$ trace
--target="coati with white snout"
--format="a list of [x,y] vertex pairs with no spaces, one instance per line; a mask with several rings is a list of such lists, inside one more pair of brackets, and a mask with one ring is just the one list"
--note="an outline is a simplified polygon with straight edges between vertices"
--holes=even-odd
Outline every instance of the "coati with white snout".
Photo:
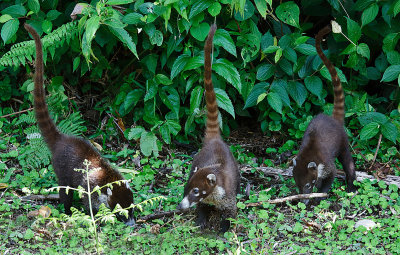
[[346,174],[347,191],[352,192],[356,190],[353,182],[355,179],[355,166],[350,152],[348,138],[344,128],[344,92],[338,75],[334,66],[324,54],[321,48],[321,41],[323,37],[331,31],[331,27],[328,26],[319,31],[316,37],[316,47],[318,54],[327,68],[331,76],[334,93],[334,107],[332,116],[328,116],[324,114],[317,115],[309,124],[305,132],[297,158],[293,159],[293,174],[295,181],[300,193],[311,193],[314,187],[318,188],[318,192],[327,192],[331,186],[336,174],[335,159],[338,158]]
[[[43,60],[43,52],[41,38],[32,26],[25,24],[24,27],[32,36],[35,42],[36,50],[36,54],[34,84],[34,108],[40,131],[52,154],[52,164],[57,177],[59,186],[67,186],[77,188],[78,186],[87,187],[86,173],[76,171],[73,169],[86,169],[83,163],[85,159],[91,161],[91,167],[100,169],[89,173],[89,181],[91,190],[97,186],[101,187],[109,183],[121,180],[124,181],[122,175],[116,170],[104,159],[100,155],[89,142],[81,138],[68,136],[59,131],[50,116],[45,100]],[[133,202],[133,194],[128,183],[126,182],[119,185],[114,183],[111,188],[102,188],[100,196],[96,192],[92,194],[91,198],[93,209],[96,214],[101,203],[112,209],[118,204],[123,208],[129,207]],[[65,212],[71,215],[71,210],[73,195],[71,191],[67,194],[65,189],[60,189],[59,193],[60,197],[60,201],[64,204]],[[135,225],[133,209],[130,209],[128,218],[118,215],[118,218],[123,221],[128,225]],[[89,212],[89,201],[87,196],[83,196],[83,202],[85,207]]]
[[207,39],[205,43],[204,52],[205,69],[204,73],[205,95],[207,114],[206,127],[205,136],[202,149],[194,158],[188,181],[184,189],[184,197],[177,209],[185,209],[197,204],[197,212],[198,218],[196,222],[200,227],[204,228],[207,224],[212,212],[215,210],[221,214],[220,231],[225,232],[230,228],[230,221],[226,218],[235,218],[237,213],[236,196],[240,188],[240,175],[238,166],[229,148],[223,141],[220,134],[218,118],[218,107],[212,82],[211,53],[213,45],[213,39],[217,25],[213,24],[210,29]]

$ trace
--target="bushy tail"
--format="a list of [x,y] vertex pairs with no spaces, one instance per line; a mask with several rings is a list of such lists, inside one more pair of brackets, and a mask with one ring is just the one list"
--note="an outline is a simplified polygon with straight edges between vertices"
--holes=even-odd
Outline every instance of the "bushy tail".
[[206,42],[205,41],[204,54],[205,68],[204,75],[205,93],[207,112],[206,133],[205,138],[206,140],[214,138],[220,137],[220,134],[218,118],[218,106],[216,101],[216,97],[212,82],[212,77],[211,79],[212,72],[211,53],[213,45],[213,39],[215,32],[217,28],[215,24],[213,24],[210,29]]
[[332,116],[341,123],[345,122],[344,121],[344,117],[345,113],[344,108],[344,94],[342,86],[334,65],[330,61],[323,53],[321,47],[321,41],[323,37],[331,31],[331,27],[328,25],[319,31],[316,37],[316,46],[317,52],[320,57],[327,68],[331,76],[334,93],[334,107]]
[[50,148],[51,149],[53,148],[57,140],[61,136],[55,125],[49,114],[48,108],[45,101],[45,93],[43,85],[44,82],[43,79],[44,70],[43,65],[43,54],[42,43],[40,37],[36,31],[33,27],[25,23],[24,26],[27,31],[31,34],[35,42],[36,50],[35,72],[34,81],[34,109],[36,114],[36,118],[41,132],[44,139]]

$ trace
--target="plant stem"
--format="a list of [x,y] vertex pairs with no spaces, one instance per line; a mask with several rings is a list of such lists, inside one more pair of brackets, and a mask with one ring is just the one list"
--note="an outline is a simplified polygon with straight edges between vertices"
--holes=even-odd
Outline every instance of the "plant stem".
[[89,166],[86,166],[87,183],[88,193],[87,192],[88,197],[90,213],[92,222],[92,226],[94,229],[95,236],[96,242],[96,250],[97,254],[101,254],[99,252],[99,242],[98,237],[95,220],[94,218],[92,205],[91,200],[90,179],[89,181]]

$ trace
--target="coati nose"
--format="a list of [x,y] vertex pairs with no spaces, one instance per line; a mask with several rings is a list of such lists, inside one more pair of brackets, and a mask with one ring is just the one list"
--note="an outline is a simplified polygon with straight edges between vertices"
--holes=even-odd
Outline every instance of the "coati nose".
[[134,218],[130,218],[129,220],[125,222],[125,225],[130,226],[134,226],[135,224],[135,219]]

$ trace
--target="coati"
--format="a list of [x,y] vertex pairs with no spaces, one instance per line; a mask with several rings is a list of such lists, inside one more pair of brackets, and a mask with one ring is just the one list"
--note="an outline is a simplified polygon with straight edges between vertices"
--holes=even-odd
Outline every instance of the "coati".
[[338,158],[346,174],[347,188],[349,192],[355,191],[356,189],[353,183],[355,179],[355,166],[349,148],[349,144],[347,135],[344,129],[344,92],[339,78],[334,66],[324,54],[321,49],[321,41],[323,37],[331,31],[331,27],[328,26],[319,31],[316,37],[316,47],[318,54],[327,68],[331,76],[334,90],[334,107],[332,116],[328,116],[324,114],[320,114],[313,118],[306,130],[297,157],[293,161],[293,174],[295,181],[300,193],[311,193],[314,187],[318,188],[318,192],[327,192],[330,188],[336,174],[335,158]]
[[217,104],[211,76],[212,72],[211,65],[211,53],[213,45],[213,39],[216,29],[216,25],[212,24],[205,44],[204,51],[205,70],[204,73],[205,96],[207,112],[206,129],[202,149],[194,158],[188,181],[184,189],[184,197],[177,209],[185,209],[197,204],[197,225],[203,228],[206,226],[212,211],[216,211],[221,215],[220,232],[226,232],[230,226],[230,221],[226,218],[235,218],[237,213],[236,200],[236,196],[240,188],[240,175],[238,166],[229,148],[223,141],[220,134],[218,118],[218,108]]
[[[102,187],[108,183],[120,180],[125,180],[117,170],[113,169],[107,161],[101,157],[99,153],[93,148],[89,142],[81,138],[68,136],[59,131],[50,116],[45,100],[43,61],[43,52],[41,39],[35,29],[26,23],[24,27],[30,33],[34,39],[36,48],[36,54],[34,84],[34,108],[40,131],[52,154],[52,164],[57,177],[59,186],[67,186],[77,188],[78,186],[87,187],[86,173],[76,171],[73,169],[85,169],[83,163],[85,159],[90,160],[92,168],[100,168],[96,171],[93,171],[89,174],[91,191],[96,186]],[[101,203],[112,209],[118,204],[125,209],[133,203],[133,194],[128,183],[126,182],[119,185],[113,183],[112,188],[102,188],[100,196],[96,192],[91,195],[92,205],[95,213],[97,212]],[[66,193],[66,189],[59,189],[60,201],[64,204],[65,212],[71,215],[71,208],[73,197],[73,192]],[[128,225],[134,225],[135,221],[133,215],[133,210],[130,209],[128,218],[118,215],[118,217]],[[84,195],[83,201],[85,207],[89,212],[89,204],[88,197]]]

